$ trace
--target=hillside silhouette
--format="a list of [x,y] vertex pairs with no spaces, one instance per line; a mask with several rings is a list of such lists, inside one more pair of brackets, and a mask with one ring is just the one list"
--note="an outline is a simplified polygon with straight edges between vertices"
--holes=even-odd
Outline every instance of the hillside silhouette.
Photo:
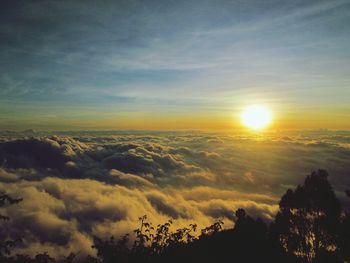
[[[148,220],[146,215],[139,218],[140,226],[134,232],[119,238],[113,237],[106,240],[94,236],[94,248],[96,252],[96,256],[83,257],[71,254],[61,259],[55,259],[46,253],[33,256],[14,254],[13,250],[21,241],[1,237],[0,244],[0,263],[36,262],[40,263],[57,262],[111,263],[162,262],[199,262],[203,263],[210,262],[274,262],[297,263],[334,263],[350,261],[350,215],[341,206],[328,179],[328,173],[324,170],[318,170],[307,176],[303,184],[288,190],[281,198],[278,212],[272,222],[268,224],[259,218],[255,219],[247,214],[245,210],[239,208],[235,214],[235,226],[231,229],[223,229],[223,222],[219,220],[204,229],[198,230],[195,223],[183,228],[172,231],[172,221],[170,220],[154,227]],[[21,201],[2,193],[0,197],[0,206],[13,205]],[[11,220],[5,216],[0,216],[0,220]],[[346,191],[347,196],[350,197],[350,191]]]

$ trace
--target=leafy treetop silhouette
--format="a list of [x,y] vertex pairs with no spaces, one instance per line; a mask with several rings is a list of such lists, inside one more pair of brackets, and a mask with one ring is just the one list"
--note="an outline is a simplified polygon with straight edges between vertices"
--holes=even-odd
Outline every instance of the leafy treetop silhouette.
[[329,174],[324,170],[319,170],[306,177],[303,185],[299,186],[294,190],[289,189],[282,197],[279,206],[279,211],[276,216],[275,221],[271,226],[271,234],[286,253],[300,258],[307,262],[313,262],[315,258],[318,258],[320,253],[333,253],[337,248],[337,234],[340,226],[341,206],[332,188],[327,179]]
[[[96,236],[93,240],[97,257],[89,256],[82,258],[72,254],[58,260],[51,257],[46,253],[39,254],[32,258],[26,255],[10,256],[11,249],[15,242],[5,245],[2,239],[0,259],[1,263],[50,263],[54,262],[71,263],[132,263],[141,262],[164,263],[195,262],[206,263],[231,261],[248,263],[263,262],[308,263],[331,263],[350,262],[350,214],[342,210],[341,206],[328,180],[328,173],[324,170],[319,170],[307,176],[303,184],[298,186],[294,190],[288,189],[279,202],[279,210],[273,222],[269,226],[259,218],[254,218],[248,215],[244,209],[238,209],[235,214],[235,226],[231,229],[224,229],[222,220],[218,220],[211,225],[199,231],[196,224],[190,224],[186,227],[172,230],[173,221],[169,220],[154,227],[145,215],[139,218],[140,226],[131,235],[127,234],[118,239],[111,237],[106,241]],[[6,195],[0,195],[0,206],[17,203],[21,199],[14,199]],[[350,190],[345,193],[350,197]],[[4,215],[2,219],[9,220]]]

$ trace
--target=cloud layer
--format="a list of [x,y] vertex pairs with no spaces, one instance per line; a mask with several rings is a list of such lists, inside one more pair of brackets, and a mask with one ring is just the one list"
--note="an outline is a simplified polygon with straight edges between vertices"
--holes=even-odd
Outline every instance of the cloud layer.
[[138,217],[146,213],[153,223],[160,223],[169,218],[175,219],[175,228],[195,221],[202,228],[217,218],[223,218],[228,228],[234,221],[234,211],[238,208],[245,208],[249,214],[269,220],[275,215],[279,198],[288,188],[302,182],[303,178],[314,169],[325,168],[331,173],[330,179],[341,201],[344,190],[350,188],[348,169],[350,162],[350,133],[321,131],[319,132],[292,132],[281,134],[252,135],[201,133],[197,132],[189,133],[124,133],[102,132],[62,133],[54,136],[47,134],[34,134],[2,133],[0,137],[0,190],[25,198],[20,204],[6,208],[3,212],[13,219],[1,226],[1,234],[6,236],[23,237],[24,241],[19,250],[29,253],[47,251],[57,257],[70,251],[91,253],[92,235],[104,237],[112,235],[118,236],[131,231],[136,227]]

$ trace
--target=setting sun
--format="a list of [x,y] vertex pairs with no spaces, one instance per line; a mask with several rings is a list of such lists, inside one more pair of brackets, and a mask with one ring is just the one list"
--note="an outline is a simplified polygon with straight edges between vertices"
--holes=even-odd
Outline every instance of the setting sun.
[[0,263],[159,263],[211,263],[216,262],[273,263],[350,263],[350,31],[350,0],[268,0],[204,0],[151,1],[139,0],[74,1],[36,0],[0,0]]
[[259,130],[264,128],[268,126],[271,122],[272,118],[272,114],[270,110],[266,107],[261,105],[252,105],[247,107],[246,107],[241,114],[240,119],[241,117],[241,122],[247,127],[255,130]]

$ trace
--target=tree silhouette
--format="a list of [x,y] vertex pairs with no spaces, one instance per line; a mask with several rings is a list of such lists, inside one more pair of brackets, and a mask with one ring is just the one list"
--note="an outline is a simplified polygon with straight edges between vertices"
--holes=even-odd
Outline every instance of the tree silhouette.
[[[350,262],[350,213],[348,212],[344,212],[341,222],[341,226],[339,238],[339,251],[340,255],[344,262]],[[346,193],[347,197],[350,198],[350,190],[347,190]]]
[[280,247],[289,257],[302,262],[318,262],[322,256],[334,254],[338,248],[337,245],[337,234],[339,230],[339,226],[341,211],[340,204],[332,188],[327,179],[328,173],[324,170],[319,170],[306,177],[303,185],[297,187],[294,191],[290,189],[284,194],[279,204],[279,211],[276,216],[275,221],[271,226],[271,236]]
[[[125,257],[123,262],[202,262],[200,263],[226,261],[231,258],[234,262],[252,263],[257,262],[286,262],[294,263],[298,262],[328,263],[347,262],[350,254],[350,214],[341,216],[341,206],[328,180],[328,173],[323,170],[319,170],[306,177],[302,186],[297,186],[295,190],[289,190],[283,195],[279,204],[279,210],[273,223],[268,227],[260,218],[255,219],[246,214],[245,210],[239,209],[235,212],[236,218],[234,229],[222,229],[223,222],[219,220],[213,224],[201,230],[198,238],[194,234],[197,225],[192,224],[187,228],[183,228],[173,231],[169,230],[172,224],[171,220],[163,224],[158,225],[156,229],[147,220],[146,215],[140,218],[141,226],[134,231],[136,238],[133,246],[130,250],[126,248],[126,242],[122,242],[123,250],[117,245],[112,245],[112,251],[127,251],[122,253]],[[110,253],[110,258],[118,258],[117,254]],[[103,262],[116,262],[104,260],[102,256]]]
[[[10,240],[0,239],[0,263],[110,263],[149,263],[180,263],[195,262],[206,263],[231,261],[248,263],[265,262],[304,263],[333,263],[350,262],[350,214],[343,211],[328,180],[328,173],[323,170],[319,170],[307,176],[303,184],[298,186],[293,190],[289,189],[282,197],[279,204],[279,210],[273,222],[269,226],[259,218],[255,219],[247,214],[245,210],[239,208],[235,213],[235,223],[232,229],[223,229],[223,221],[219,219],[211,225],[202,229],[197,233],[197,224],[190,224],[186,227],[174,229],[172,219],[154,227],[145,215],[139,218],[140,225],[130,236],[127,234],[117,239],[112,236],[107,241],[94,236],[93,247],[96,251],[97,257],[89,256],[77,258],[73,253],[59,260],[52,258],[48,253],[42,253],[35,256],[21,255],[10,256],[11,251],[16,242]],[[15,199],[5,194],[0,194],[0,207],[17,203],[22,199]],[[7,216],[1,215],[0,219],[9,220]],[[346,191],[349,198],[350,191]]]
[[254,219],[248,215],[246,213],[243,209],[238,209],[236,212],[237,219],[233,230],[233,234],[235,238],[235,250],[238,253],[235,253],[235,257],[239,259],[240,262],[258,262],[262,259],[268,260],[270,256],[270,249],[268,241],[268,227],[260,218]]

